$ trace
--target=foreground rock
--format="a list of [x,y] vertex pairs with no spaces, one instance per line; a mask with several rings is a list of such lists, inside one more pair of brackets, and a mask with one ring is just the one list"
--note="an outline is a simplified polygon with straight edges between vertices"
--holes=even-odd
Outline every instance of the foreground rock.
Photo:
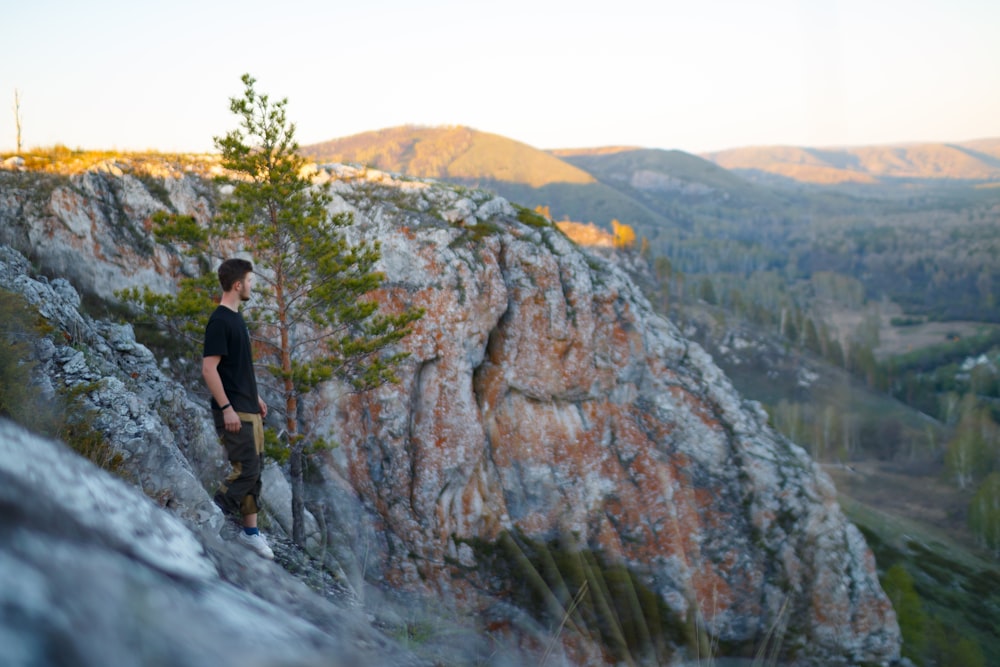
[[[170,664],[175,666],[240,663],[254,665],[429,665],[404,651],[368,626],[365,617],[328,603],[275,564],[262,561],[248,551],[207,534],[198,534],[132,487],[93,466],[60,444],[35,437],[0,419],[0,663],[6,665],[78,665]],[[219,575],[227,573],[241,585],[232,585]]]

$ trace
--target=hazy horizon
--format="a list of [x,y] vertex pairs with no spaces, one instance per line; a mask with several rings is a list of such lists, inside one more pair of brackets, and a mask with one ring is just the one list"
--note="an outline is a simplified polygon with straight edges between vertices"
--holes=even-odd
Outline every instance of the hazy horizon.
[[[516,137],[512,137],[462,124],[427,125],[423,124],[405,124],[425,128],[466,127],[474,131],[496,135],[531,146],[536,149],[549,152],[618,149],[627,149],[678,150],[695,155],[707,155],[747,149],[791,148],[810,150],[828,150],[833,151],[885,147],[908,147],[926,145],[962,145],[979,141],[1000,140],[1000,135],[936,141],[904,141],[881,143],[841,145],[767,144],[757,144],[723,147],[712,150],[693,152],[677,148],[618,144],[567,146],[538,146],[522,141]],[[85,145],[67,145],[62,141],[48,144],[32,145],[25,144],[21,150],[26,153],[38,149],[42,150],[60,146],[76,151],[106,151],[126,153],[138,153],[149,152],[169,154],[173,153],[197,155],[202,154],[210,155],[219,153],[213,147],[203,150],[179,150],[163,149],[153,146],[143,148],[129,147]],[[393,128],[383,127],[364,130],[347,135],[332,137],[313,142],[299,142],[303,147]],[[0,148],[2,153],[14,153],[14,147]]]

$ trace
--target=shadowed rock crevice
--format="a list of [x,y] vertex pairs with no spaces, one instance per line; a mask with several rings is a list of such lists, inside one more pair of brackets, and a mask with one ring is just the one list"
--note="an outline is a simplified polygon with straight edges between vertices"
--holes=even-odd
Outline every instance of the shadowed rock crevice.
[[437,356],[420,362],[413,376],[409,410],[408,433],[403,443],[404,451],[408,458],[410,486],[408,495],[411,511],[419,518],[426,520],[421,515],[421,510],[415,498],[417,480],[420,455],[418,448],[416,434],[417,428],[416,421],[426,417],[422,403],[424,395],[431,381],[430,376],[434,374],[434,369],[439,360]]

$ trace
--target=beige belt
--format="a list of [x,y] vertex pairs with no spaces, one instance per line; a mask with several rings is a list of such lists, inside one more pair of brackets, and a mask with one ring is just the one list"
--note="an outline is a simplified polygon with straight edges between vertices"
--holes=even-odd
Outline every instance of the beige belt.
[[254,413],[236,412],[242,422],[251,422],[253,425],[255,448],[257,454],[262,454],[264,450],[264,436],[262,415],[258,413]]

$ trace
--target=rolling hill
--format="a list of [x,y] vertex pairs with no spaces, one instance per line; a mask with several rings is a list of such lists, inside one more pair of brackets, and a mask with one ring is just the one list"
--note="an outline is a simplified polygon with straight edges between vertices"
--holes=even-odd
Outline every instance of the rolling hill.
[[595,176],[598,180],[656,208],[682,199],[690,203],[709,201],[741,205],[776,205],[783,198],[773,191],[751,183],[738,175],[703,158],[677,150],[624,148],[613,150],[556,150],[551,153]]
[[493,190],[505,197],[528,207],[547,206],[555,218],[609,225],[613,218],[644,229],[648,236],[656,237],[656,229],[672,226],[688,216],[675,210],[677,201],[698,205],[707,203],[741,207],[776,204],[781,197],[769,189],[753,184],[706,159],[679,151],[620,147],[544,151],[497,135],[462,127],[427,127],[405,126],[369,132],[302,147],[300,153],[312,160],[363,164],[413,177],[443,179]]
[[602,182],[586,171],[553,154],[501,136],[463,127],[433,127],[403,126],[370,132],[301,147],[300,152],[311,160],[363,164],[413,177],[441,179],[492,190],[510,200],[529,207],[548,206],[555,217],[608,225],[613,218],[625,219],[649,226],[658,226],[667,222],[663,215]]
[[593,176],[545,152],[511,139],[461,126],[435,127],[402,126],[369,132],[302,147],[300,152],[309,159],[370,165],[384,170],[420,177],[468,181],[479,180],[517,183],[537,188],[556,183],[587,184],[595,182]]

